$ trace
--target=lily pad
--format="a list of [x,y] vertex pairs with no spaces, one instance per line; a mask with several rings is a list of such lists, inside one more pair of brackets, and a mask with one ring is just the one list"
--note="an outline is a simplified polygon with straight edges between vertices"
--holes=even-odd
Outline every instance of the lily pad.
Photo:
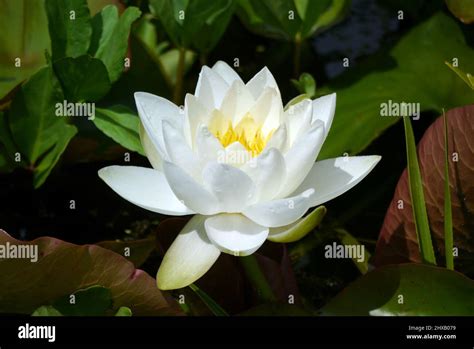
[[321,311],[323,315],[351,316],[349,315],[364,316],[370,315],[377,316],[474,316],[474,281],[459,273],[442,268],[421,264],[403,264],[382,267],[367,274],[350,285],[326,305]]
[[39,307],[46,304],[50,304],[61,297],[70,295],[79,290],[95,285],[100,285],[110,290],[113,302],[113,310],[117,311],[122,306],[129,307],[135,315],[177,315],[181,313],[173,300],[157,289],[155,280],[142,270],[137,269],[123,257],[111,251],[95,245],[76,245],[50,237],[42,237],[32,241],[18,241],[0,229],[0,244],[38,246],[38,262],[32,262],[28,259],[0,259],[0,284],[5,286],[0,289],[0,313],[17,313],[30,314]]
[[449,108],[474,103],[474,95],[461,79],[446,68],[444,61],[453,62],[454,58],[462,69],[469,72],[474,71],[474,50],[467,45],[458,23],[452,18],[442,13],[438,13],[414,28],[398,41],[396,45],[386,53],[373,57],[364,64],[349,68],[347,72],[328,86],[337,92],[337,103],[336,112],[331,129],[320,153],[319,159],[330,158],[343,155],[346,151],[349,154],[356,154],[364,149],[385,130],[400,120],[397,116],[382,115],[381,108],[391,101],[397,103],[418,103],[421,112],[429,110],[441,113],[443,108]]
[[[454,258],[455,269],[460,270],[471,275],[474,271],[473,244],[474,218],[474,140],[473,136],[474,105],[449,110],[446,115],[448,124],[448,143],[450,166],[449,178],[451,191],[454,245],[458,250],[458,256]],[[411,261],[417,262],[421,260],[417,242],[416,233],[412,211],[406,169],[399,180],[391,203],[386,214],[377,244],[374,262],[378,265]],[[444,124],[441,116],[427,130],[418,145],[418,154],[431,232],[439,255],[444,255],[444,219],[443,215],[444,193]],[[444,258],[438,260],[444,264]]]

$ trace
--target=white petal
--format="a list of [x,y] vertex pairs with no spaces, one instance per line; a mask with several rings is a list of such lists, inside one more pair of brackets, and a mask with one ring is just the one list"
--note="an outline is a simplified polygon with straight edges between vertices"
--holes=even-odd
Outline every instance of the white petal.
[[157,274],[157,282],[158,288],[165,290],[178,289],[189,285],[197,280],[207,272],[216,261],[220,254],[220,250],[210,242],[205,231],[204,224],[205,217],[196,214],[185,226],[176,238],[166,253],[161,264]]
[[247,150],[240,142],[234,142],[225,148],[224,157],[218,156],[217,162],[230,165],[237,167],[240,167],[245,164],[252,159],[252,153]]
[[254,99],[248,89],[242,81],[236,79],[232,84],[222,102],[220,110],[225,117],[233,121],[233,124],[236,125],[244,116],[247,113],[254,103]]
[[268,141],[266,145],[266,148],[273,148],[278,149],[281,153],[285,152],[287,147],[287,127],[285,124],[281,124],[276,130]]
[[326,138],[330,130],[332,123],[335,111],[336,105],[336,93],[332,93],[332,94],[321,97],[313,101],[313,111],[312,122],[315,122],[316,120],[320,120],[324,123],[325,129],[325,136],[323,142]]
[[228,90],[229,86],[222,77],[207,66],[203,66],[201,70],[196,88],[195,95],[201,103],[209,109],[219,109],[222,101]]
[[282,188],[279,197],[285,197],[294,191],[299,186],[311,169],[323,143],[324,131],[324,127],[321,121],[316,121],[305,135],[298,139],[294,143],[285,155],[285,160],[287,171],[286,182]]
[[204,187],[218,199],[221,212],[240,212],[253,198],[255,187],[250,177],[242,171],[230,165],[217,163],[208,163],[203,171]]
[[245,164],[241,169],[250,176],[256,187],[256,197],[259,202],[268,201],[274,198],[278,193],[286,177],[286,170],[285,161],[281,153],[276,148],[266,148],[258,157],[254,158]]
[[239,214],[220,214],[206,219],[205,224],[207,235],[212,242],[223,252],[238,256],[246,256],[255,252],[264,242],[268,235],[269,229],[253,222],[247,218]]
[[136,205],[148,210],[168,215],[185,215],[194,213],[191,209],[187,208],[173,193],[163,173],[154,169],[131,166],[110,166],[101,169],[98,173],[99,177],[107,183],[115,192],[128,201]]
[[218,161],[218,158],[224,154],[225,154],[224,148],[217,138],[209,131],[208,127],[203,124],[198,126],[196,137],[196,147],[197,153],[201,162],[201,166],[204,167],[208,162],[213,161]]
[[263,134],[267,135],[270,131],[275,130],[280,126],[282,117],[283,108],[280,96],[278,92],[275,88],[266,87],[263,92],[258,99],[254,104],[250,110],[250,113],[259,124],[263,125],[262,128]]
[[186,94],[185,100],[184,111],[185,118],[184,119],[184,131],[189,144],[194,147],[195,138],[198,126],[202,123],[207,124],[210,117],[210,112],[195,96],[190,94]]
[[182,133],[171,126],[169,122],[163,120],[163,138],[168,156],[167,160],[172,162],[186,171],[190,175],[196,179],[200,178],[201,170],[200,163],[197,155],[192,150],[186,142]]
[[173,192],[184,204],[195,212],[205,215],[211,215],[219,212],[219,203],[216,197],[190,176],[182,169],[176,165],[170,162],[164,161],[163,166],[164,173],[171,189]]
[[181,129],[183,125],[184,115],[181,113],[179,108],[171,102],[161,97],[143,92],[136,92],[134,95],[137,108],[141,121],[151,141],[163,158],[167,157],[162,135],[162,121],[165,120],[169,122],[177,129]]
[[309,129],[311,125],[312,121],[312,101],[309,99],[305,99],[300,102],[296,104],[289,107],[285,112],[285,117],[287,121],[289,133],[289,140],[290,148],[293,143],[297,139]]
[[310,206],[311,198],[314,193],[314,189],[308,189],[308,190],[296,196],[264,202],[249,206],[242,212],[244,215],[260,225],[270,227],[278,227],[290,224],[301,218]]
[[227,83],[230,86],[233,82],[237,80],[242,81],[242,80],[236,71],[225,62],[223,61],[217,61],[212,68],[212,70],[219,74]]
[[159,153],[146,132],[144,128],[142,123],[140,122],[139,130],[140,140],[146,155],[150,163],[153,167],[154,168],[161,171],[162,169],[162,159]]
[[276,89],[279,95],[281,95],[276,82],[273,76],[267,67],[262,68],[251,80],[247,82],[247,86],[252,94],[255,100],[261,95],[266,87],[270,87]]
[[311,207],[319,205],[332,199],[344,193],[359,183],[374,167],[380,161],[381,157],[377,155],[365,156],[343,157],[335,158],[316,162],[307,176],[300,186],[296,189],[294,193],[299,193],[314,188],[315,192],[311,199]]

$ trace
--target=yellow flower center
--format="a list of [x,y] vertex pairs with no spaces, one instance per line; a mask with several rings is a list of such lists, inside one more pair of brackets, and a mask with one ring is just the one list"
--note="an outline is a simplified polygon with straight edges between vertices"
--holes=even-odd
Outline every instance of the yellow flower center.
[[262,125],[258,124],[248,112],[234,128],[231,120],[223,116],[220,112],[216,110],[210,121],[208,128],[211,133],[217,138],[224,147],[226,147],[235,142],[238,142],[243,145],[250,154],[254,157],[261,153],[274,131],[273,129],[265,136],[262,131]]

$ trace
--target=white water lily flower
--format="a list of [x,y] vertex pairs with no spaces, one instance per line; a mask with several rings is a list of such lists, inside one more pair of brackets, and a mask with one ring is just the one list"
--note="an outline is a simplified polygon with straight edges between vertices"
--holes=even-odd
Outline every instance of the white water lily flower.
[[143,208],[168,215],[195,215],[182,230],[166,253],[157,275],[158,288],[175,289],[189,285],[207,272],[222,252],[240,256],[252,255],[273,234],[278,234],[278,241],[285,242],[284,229],[278,227],[293,225],[311,208],[339,196],[360,182],[380,160],[380,156],[343,157],[314,162],[330,129],[336,105],[336,95],[332,94],[314,100],[306,99],[285,110],[276,81],[268,69],[264,68],[245,84],[234,70],[223,62],[218,62],[211,68],[204,66],[200,74],[195,93],[186,95],[184,110],[164,98],[141,92],[134,93],[141,122],[141,141],[153,169],[130,166],[112,166],[101,169],[98,174],[112,189],[125,199]]

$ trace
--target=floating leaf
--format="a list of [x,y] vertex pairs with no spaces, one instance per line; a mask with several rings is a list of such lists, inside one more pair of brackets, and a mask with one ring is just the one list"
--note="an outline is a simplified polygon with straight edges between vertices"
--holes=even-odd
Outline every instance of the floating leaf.
[[[365,148],[386,129],[400,120],[399,116],[382,116],[382,108],[392,102],[419,103],[420,111],[433,110],[441,113],[443,108],[447,108],[474,103],[474,93],[465,87],[464,83],[447,69],[443,69],[443,65],[446,60],[452,61],[454,51],[459,63],[467,71],[474,71],[474,50],[467,45],[458,24],[451,18],[442,13],[438,13],[414,28],[408,33],[390,50],[388,56],[384,53],[373,58],[373,60],[353,68],[329,85],[337,92],[336,113],[328,136],[319,155],[319,159],[336,157],[345,153],[356,154]],[[354,81],[351,85],[347,86],[347,81]]]
[[132,312],[130,308],[126,307],[120,307],[115,316],[124,317],[128,317],[132,316]]
[[112,308],[112,295],[110,290],[104,287],[97,285],[96,285],[76,291],[70,295],[66,295],[55,301],[53,305],[61,314],[68,316],[102,316],[106,314],[108,310]]
[[38,316],[42,317],[47,316],[47,317],[56,316],[64,316],[59,311],[52,306],[42,306],[38,308],[30,315],[33,316]]
[[137,267],[141,265],[147,260],[151,253],[156,247],[156,239],[151,237],[147,238],[138,240],[126,241],[103,241],[95,244],[97,245],[113,251],[123,256],[130,261]]
[[0,230],[0,244],[14,246],[22,245],[33,246],[38,246],[38,262],[32,262],[28,259],[0,259],[0,284],[9,286],[0,288],[0,313],[18,313],[29,314],[42,305],[51,304],[59,298],[94,285],[100,285],[109,289],[112,295],[113,305],[113,310],[117,311],[120,307],[125,306],[129,307],[135,315],[175,315],[180,313],[174,301],[169,298],[157,289],[155,280],[143,271],[134,268],[133,264],[121,256],[111,251],[95,245],[85,245],[81,246],[45,236],[32,241],[20,241],[13,238],[5,232]]
[[[458,250],[458,255],[455,259],[456,268],[472,275],[474,271],[474,260],[472,256],[474,249],[473,239],[474,221],[474,149],[474,105],[453,109],[446,113],[449,133],[449,182],[451,193],[454,245]],[[377,245],[374,262],[378,265],[411,261],[420,261],[407,178],[406,169],[398,182],[392,201],[386,214]],[[444,255],[444,219],[443,214],[444,192],[444,173],[445,159],[443,118],[438,118],[427,130],[418,145],[418,155],[427,209],[431,230],[435,244],[440,255]]]
[[402,264],[385,266],[368,273],[351,284],[321,309],[323,315],[349,316],[432,316],[474,316],[474,281],[459,273],[445,269],[423,264]]

